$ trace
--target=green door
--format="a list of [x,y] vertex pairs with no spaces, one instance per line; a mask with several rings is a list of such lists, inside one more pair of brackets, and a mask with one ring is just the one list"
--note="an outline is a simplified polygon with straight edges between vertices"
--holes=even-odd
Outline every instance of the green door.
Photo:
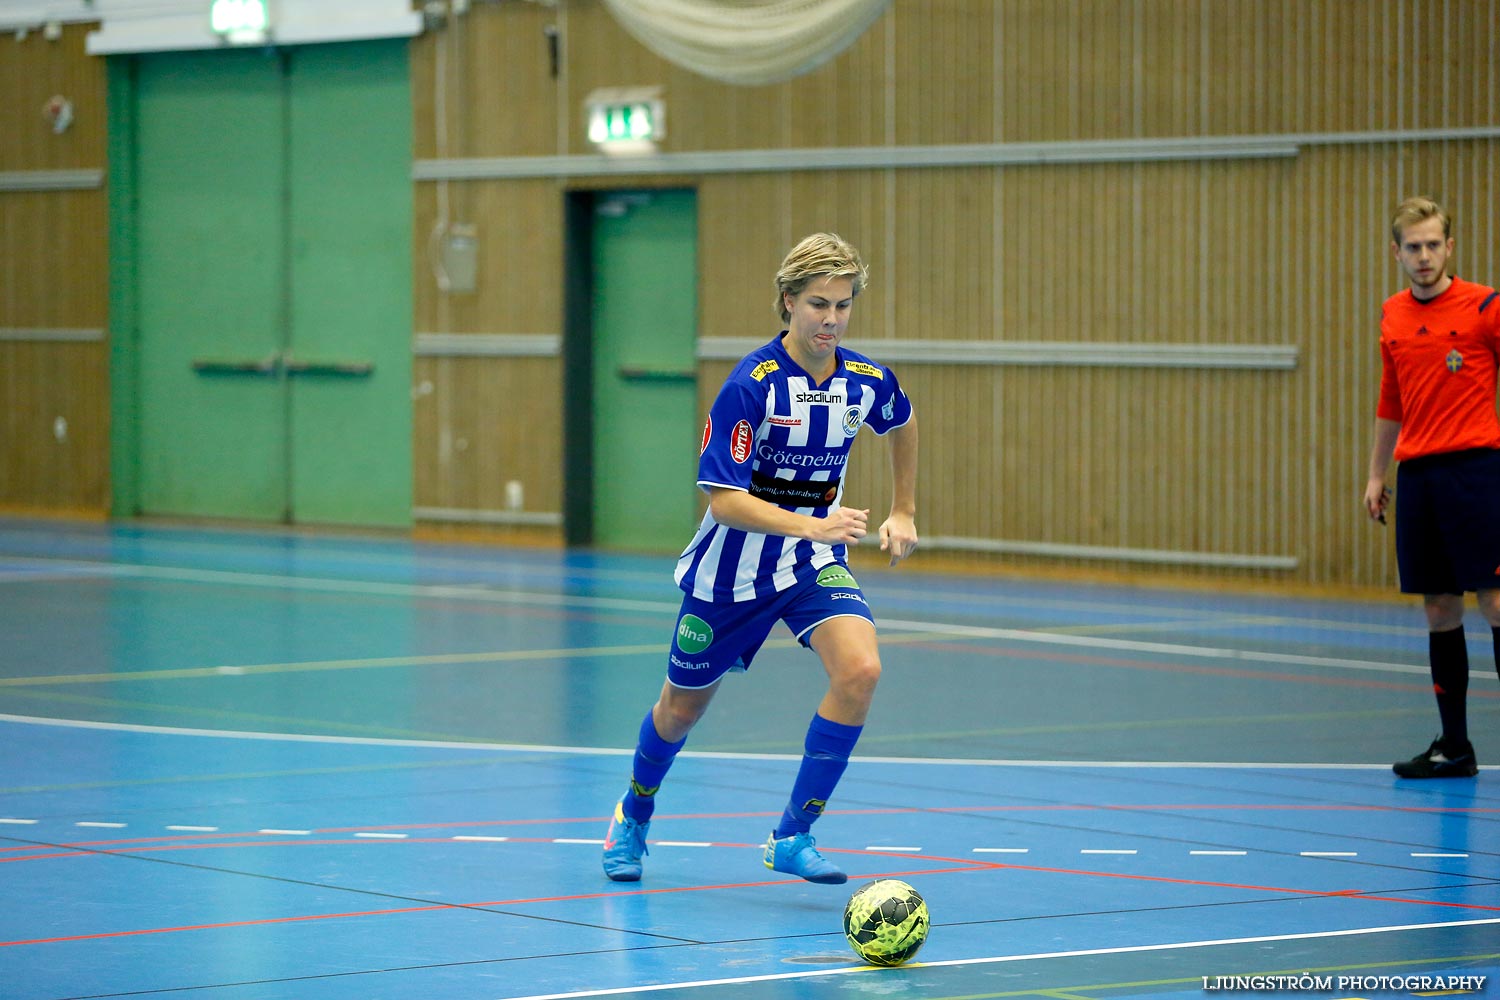
[[695,192],[674,190],[600,193],[595,199],[592,229],[592,259],[594,542],[602,547],[651,552],[679,552],[692,535],[697,515],[696,469],[701,435],[696,383],[697,296],[697,229]]
[[147,513],[281,519],[287,514],[285,391],[278,378],[278,360],[285,343],[283,244],[284,208],[282,83],[278,61],[259,52],[233,51],[147,57],[138,64],[136,135],[140,430],[140,511]]
[[366,525],[403,525],[410,522],[411,141],[409,79],[404,40],[285,49],[164,54],[138,58],[133,106],[135,202],[139,475],[135,508],[140,513]]
[[289,388],[291,512],[296,521],[377,525],[410,524],[412,500],[412,416],[411,411],[412,267],[411,102],[404,40],[354,45],[322,45],[295,49],[290,65],[289,136],[290,209],[290,315]]

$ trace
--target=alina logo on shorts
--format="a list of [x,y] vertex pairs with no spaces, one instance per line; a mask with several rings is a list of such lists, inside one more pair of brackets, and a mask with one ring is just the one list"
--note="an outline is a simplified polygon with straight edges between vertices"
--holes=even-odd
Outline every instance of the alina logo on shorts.
[[706,621],[692,614],[685,614],[679,621],[677,632],[677,645],[684,653],[693,654],[699,653],[706,649],[713,641],[713,629]]
[[816,579],[817,584],[824,587],[857,587],[857,581],[847,569],[838,565],[830,565],[821,570]]

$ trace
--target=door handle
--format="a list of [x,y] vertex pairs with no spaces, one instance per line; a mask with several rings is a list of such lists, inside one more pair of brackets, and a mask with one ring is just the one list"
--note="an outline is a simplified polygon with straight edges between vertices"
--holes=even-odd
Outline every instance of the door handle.
[[348,377],[364,377],[372,374],[374,367],[373,362],[363,361],[297,360],[287,353],[282,360],[285,369],[289,375],[306,375]]
[[662,382],[696,382],[697,374],[695,370],[655,368],[630,366],[623,366],[618,369],[619,378],[629,381]]
[[278,374],[282,360],[280,353],[273,353],[263,358],[255,359],[196,358],[191,361],[191,367],[194,372],[207,375],[247,375],[258,376]]

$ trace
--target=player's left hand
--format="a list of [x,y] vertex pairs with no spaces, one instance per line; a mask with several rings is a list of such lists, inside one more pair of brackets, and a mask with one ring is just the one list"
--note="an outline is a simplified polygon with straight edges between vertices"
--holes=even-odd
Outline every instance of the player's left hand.
[[890,554],[890,565],[894,566],[914,551],[918,540],[913,518],[907,514],[892,513],[882,524],[879,529],[880,549]]

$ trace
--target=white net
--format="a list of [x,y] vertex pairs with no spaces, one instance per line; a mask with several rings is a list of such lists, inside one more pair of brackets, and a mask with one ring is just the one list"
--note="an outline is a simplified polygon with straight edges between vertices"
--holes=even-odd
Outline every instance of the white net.
[[603,0],[620,24],[636,39],[664,59],[709,78],[740,85],[775,84],[813,70],[848,47],[883,13],[892,0]]

